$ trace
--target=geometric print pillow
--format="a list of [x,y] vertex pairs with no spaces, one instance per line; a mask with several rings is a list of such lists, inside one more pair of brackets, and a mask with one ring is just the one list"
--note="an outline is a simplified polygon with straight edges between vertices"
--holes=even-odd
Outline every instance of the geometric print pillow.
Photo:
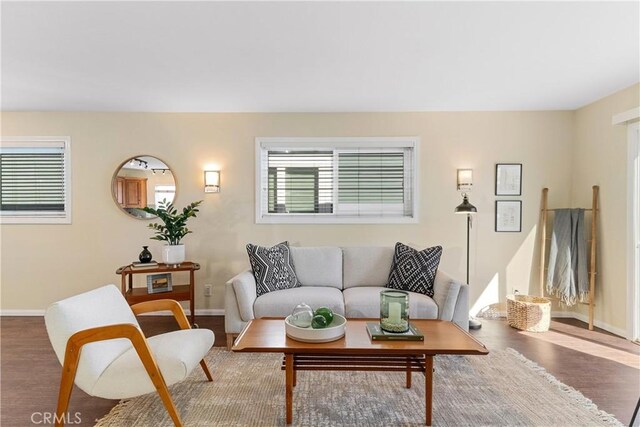
[[442,252],[442,246],[437,246],[418,251],[410,247],[398,242],[395,247],[393,262],[389,276],[387,287],[395,289],[414,292],[424,294],[432,298],[434,294],[433,286],[440,259]]
[[246,247],[256,283],[256,289],[258,297],[266,293],[273,291],[293,288],[301,286],[296,276],[292,262],[289,249],[288,242],[285,241],[272,247],[265,247],[248,244]]

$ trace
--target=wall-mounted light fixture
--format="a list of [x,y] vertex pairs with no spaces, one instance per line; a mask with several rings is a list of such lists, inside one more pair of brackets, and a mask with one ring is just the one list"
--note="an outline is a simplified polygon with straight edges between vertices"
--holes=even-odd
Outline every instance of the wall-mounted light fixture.
[[472,189],[473,181],[473,169],[457,169],[457,191],[469,191]]
[[209,170],[204,172],[205,188],[205,193],[220,193],[220,171],[214,170]]

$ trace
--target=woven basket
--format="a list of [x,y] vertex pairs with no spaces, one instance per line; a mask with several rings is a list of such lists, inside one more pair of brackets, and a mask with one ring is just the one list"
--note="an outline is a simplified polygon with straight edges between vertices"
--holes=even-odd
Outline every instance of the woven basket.
[[533,296],[516,294],[507,296],[507,318],[509,326],[522,330],[532,332],[543,332],[549,329],[550,322],[551,302],[548,298]]

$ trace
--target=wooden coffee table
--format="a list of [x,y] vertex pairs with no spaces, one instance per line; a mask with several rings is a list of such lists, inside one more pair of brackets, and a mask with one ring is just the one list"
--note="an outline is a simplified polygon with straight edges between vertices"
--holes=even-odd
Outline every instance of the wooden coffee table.
[[396,371],[406,372],[406,387],[411,388],[411,372],[423,372],[425,376],[426,425],[432,425],[433,357],[437,355],[453,354],[462,355],[485,355],[489,353],[485,346],[452,322],[437,320],[410,320],[425,336],[424,342],[416,341],[371,341],[366,330],[366,322],[377,321],[379,319],[348,319],[345,336],[337,341],[325,343],[307,343],[296,341],[286,336],[283,319],[264,318],[252,320],[238,337],[232,350],[240,352],[271,352],[284,353],[286,417],[286,423],[291,424],[293,416],[293,388],[296,384],[296,372],[300,370]]

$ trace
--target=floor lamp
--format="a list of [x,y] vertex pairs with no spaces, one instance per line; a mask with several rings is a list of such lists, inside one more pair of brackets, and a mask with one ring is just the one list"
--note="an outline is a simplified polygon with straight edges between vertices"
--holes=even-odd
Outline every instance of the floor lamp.
[[[466,214],[467,218],[466,251],[466,283],[469,284],[469,275],[470,233],[470,229],[472,225],[471,215],[477,213],[476,207],[469,203],[468,197],[466,193],[462,193],[463,201],[460,205],[455,208],[454,212],[457,214]],[[474,318],[469,318],[469,329],[480,329],[482,325],[480,321]]]

